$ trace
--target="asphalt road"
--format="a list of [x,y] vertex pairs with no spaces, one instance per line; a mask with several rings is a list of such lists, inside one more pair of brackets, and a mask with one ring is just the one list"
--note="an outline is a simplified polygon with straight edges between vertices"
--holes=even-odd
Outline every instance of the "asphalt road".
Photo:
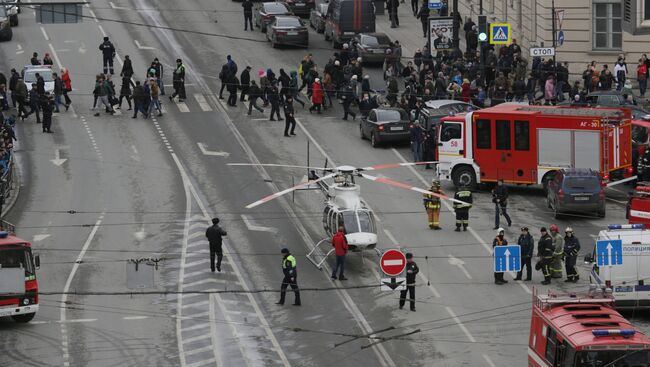
[[[90,17],[78,25],[37,25],[29,10],[23,13],[13,41],[0,44],[4,64],[19,67],[27,62],[32,51],[55,54],[55,67],[66,66],[72,71],[74,109],[55,116],[54,135],[42,134],[31,118],[19,125],[18,158],[23,172],[21,197],[7,219],[17,224],[20,237],[33,241],[43,260],[39,275],[41,291],[55,294],[41,296],[41,310],[33,322],[23,326],[4,319],[0,321],[1,365],[46,365],[133,366],[146,364],[180,366],[220,365],[371,366],[521,366],[525,363],[532,291],[586,292],[587,267],[581,267],[583,281],[576,285],[556,282],[550,287],[540,286],[541,274],[534,273],[534,282],[494,286],[489,251],[493,235],[493,207],[486,193],[477,193],[468,232],[453,233],[454,218],[448,207],[443,208],[443,231],[429,232],[418,194],[362,181],[362,195],[379,217],[380,248],[400,247],[413,252],[420,267],[417,313],[397,309],[398,294],[365,287],[380,282],[376,253],[349,255],[346,284],[329,280],[329,264],[320,272],[304,258],[312,245],[324,237],[321,218],[323,198],[319,192],[300,192],[249,211],[244,206],[273,191],[294,185],[306,175],[303,170],[250,168],[226,166],[237,161],[306,165],[309,146],[310,165],[350,164],[356,166],[409,161],[408,146],[387,146],[375,149],[359,138],[357,121],[343,121],[340,105],[319,116],[297,108],[299,124],[297,137],[283,138],[283,122],[268,122],[268,111],[248,117],[241,103],[231,108],[218,99],[218,72],[227,55],[232,55],[240,69],[250,64],[255,74],[259,68],[294,70],[305,53],[310,51],[321,67],[332,53],[329,44],[312,31],[310,49],[272,49],[260,32],[243,32],[239,3],[200,1],[97,1],[83,11]],[[93,77],[100,70],[101,58],[97,48],[103,35],[110,36],[117,48],[119,61],[130,54],[138,80],[155,56],[166,66],[165,81],[171,83],[171,66],[179,56],[188,68],[187,101],[181,105],[163,98],[164,116],[153,119],[131,119],[125,108],[120,115],[94,117],[91,113]],[[608,223],[624,223],[621,193],[612,190],[606,219],[574,217],[555,222],[537,188],[512,188],[510,210],[514,223],[505,235],[514,242],[522,224],[536,229],[553,223],[574,228],[583,245],[583,254],[592,251],[594,235]],[[126,295],[125,261],[145,257],[164,257],[156,274],[156,290],[169,294]],[[299,260],[299,283],[303,288],[303,307],[276,306],[281,275],[279,248],[289,247]],[[210,217],[219,216],[228,235],[223,273],[210,273],[204,232]],[[418,168],[381,171],[387,177],[426,188],[433,172]],[[646,313],[629,314],[643,330],[650,331]],[[367,68],[375,87],[382,87],[380,68]],[[367,347],[373,340],[364,336],[389,337],[416,332]],[[111,295],[60,295],[64,292],[115,292]],[[64,164],[53,164],[57,148]],[[201,291],[237,291],[207,295]]]

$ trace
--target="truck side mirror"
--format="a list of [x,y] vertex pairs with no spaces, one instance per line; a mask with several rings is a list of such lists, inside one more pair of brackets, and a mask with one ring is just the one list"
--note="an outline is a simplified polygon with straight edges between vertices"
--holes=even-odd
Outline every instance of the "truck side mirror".
[[593,260],[593,255],[591,254],[586,254],[584,258],[584,262],[588,264],[589,264],[593,263],[594,259]]

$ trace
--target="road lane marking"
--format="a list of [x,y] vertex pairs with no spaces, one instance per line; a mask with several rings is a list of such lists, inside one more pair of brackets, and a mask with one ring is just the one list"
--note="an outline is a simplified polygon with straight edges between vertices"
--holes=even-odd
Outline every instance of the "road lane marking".
[[209,334],[203,334],[193,337],[187,338],[182,341],[186,344],[187,344],[200,340],[209,338],[212,336]]
[[483,354],[483,357],[486,362],[487,362],[489,367],[496,367],[496,366],[489,356],[487,354]]
[[46,41],[50,41],[50,39],[44,27],[41,26],[40,29]]
[[66,316],[67,307],[68,293],[70,289],[72,281],[84,256],[87,251],[103,220],[105,213],[102,213],[97,220],[89,234],[73,266],[69,274],[63,289],[63,293],[61,297],[60,316],[62,340],[62,350],[64,366],[69,366],[70,364],[69,351],[67,343],[68,342],[66,325],[67,315]]
[[142,46],[139,42],[138,40],[134,40],[134,42],[137,48],[143,50],[153,50],[156,48],[154,47],[146,46]]
[[450,307],[446,306],[445,308],[449,314],[455,322],[461,329],[465,334],[468,337],[469,341],[474,343],[477,341],[476,340],[469,331],[466,327],[460,320],[454,312]]
[[450,260],[448,260],[451,265],[459,267],[463,272],[468,279],[473,279],[471,275],[467,270],[464,265],[466,264],[463,260],[456,258],[450,254],[448,255],[449,259]]
[[113,2],[109,2],[109,4],[112,9],[121,10],[127,10],[130,8],[118,6],[116,6]]
[[125,320],[140,320],[147,319],[150,317],[148,316],[126,316],[122,318]]
[[75,319],[63,320],[57,321],[62,324],[65,323],[84,323],[97,321],[97,319],[95,318],[92,318],[88,319]]
[[195,93],[194,96],[198,103],[200,107],[204,112],[208,112],[213,111],[209,104],[203,95],[199,93]]
[[38,235],[34,235],[33,238],[32,242],[39,242],[44,240],[49,237],[50,237],[50,234],[36,234]]
[[401,247],[396,239],[391,232],[387,229],[383,229],[384,232],[388,238],[392,241],[393,245],[397,246],[399,250]]
[[[89,9],[89,12],[93,18],[95,22],[99,22],[94,11]],[[102,31],[104,30],[100,28]],[[105,34],[104,35],[105,37]]]
[[216,366],[220,366],[220,363],[217,362],[215,358],[211,358],[209,359],[203,360],[191,363],[192,364],[187,364],[186,367],[199,367],[203,366],[216,364]]
[[98,25],[98,27],[100,31],[104,37],[107,37],[107,33],[106,33],[101,25]]
[[187,113],[190,112],[189,108],[186,104],[185,102],[175,101],[175,105],[178,107],[179,111],[183,113]]
[[51,43],[48,44],[53,57],[54,57],[54,61],[55,61],[59,69],[63,68],[62,67],[60,60],[56,51]]
[[255,225],[253,220],[247,215],[242,214],[241,217],[247,228],[252,231],[269,232],[273,233],[277,233],[278,231],[276,228],[272,227],[268,227]]
[[203,155],[214,156],[229,157],[230,153],[223,151],[211,151],[207,149],[204,143],[198,142],[197,143],[197,144]]

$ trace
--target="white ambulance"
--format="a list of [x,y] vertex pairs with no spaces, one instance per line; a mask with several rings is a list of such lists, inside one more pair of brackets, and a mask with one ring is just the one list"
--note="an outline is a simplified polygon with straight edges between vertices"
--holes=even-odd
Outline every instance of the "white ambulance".
[[592,254],[585,257],[585,262],[594,264],[590,276],[591,282],[601,288],[610,288],[615,299],[616,308],[650,308],[650,230],[646,230],[644,224],[618,224],[616,225],[609,225],[607,229],[600,232],[596,240],[615,240],[620,239],[622,243],[622,265],[608,266],[598,266],[596,248]]

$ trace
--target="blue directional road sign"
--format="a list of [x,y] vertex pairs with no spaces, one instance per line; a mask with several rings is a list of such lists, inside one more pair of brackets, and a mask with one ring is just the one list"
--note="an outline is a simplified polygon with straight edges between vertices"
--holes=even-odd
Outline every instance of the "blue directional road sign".
[[557,38],[557,42],[559,46],[562,46],[565,40],[565,35],[563,31],[559,31],[558,34]]
[[428,8],[434,10],[438,10],[442,8],[442,0],[428,0]]
[[615,266],[622,265],[623,261],[623,257],[622,240],[598,240],[596,246],[597,266]]
[[517,272],[521,270],[521,250],[519,245],[510,245],[506,246],[498,246],[494,247],[494,272],[500,273],[503,272]]

